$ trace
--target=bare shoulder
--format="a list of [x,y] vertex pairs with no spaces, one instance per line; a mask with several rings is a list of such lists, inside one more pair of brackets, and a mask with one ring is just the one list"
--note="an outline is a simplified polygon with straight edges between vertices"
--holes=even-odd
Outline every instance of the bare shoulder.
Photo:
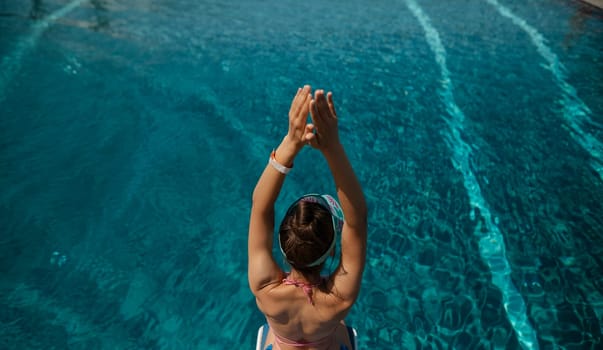
[[281,280],[275,281],[265,286],[255,293],[256,301],[259,309],[267,316],[272,318],[277,317],[291,307],[292,296],[287,294],[283,287],[282,278]]
[[333,275],[326,280],[326,290],[324,291],[326,298],[324,307],[330,310],[330,318],[344,319],[354,304],[355,299],[348,294],[340,288],[336,282],[335,276]]

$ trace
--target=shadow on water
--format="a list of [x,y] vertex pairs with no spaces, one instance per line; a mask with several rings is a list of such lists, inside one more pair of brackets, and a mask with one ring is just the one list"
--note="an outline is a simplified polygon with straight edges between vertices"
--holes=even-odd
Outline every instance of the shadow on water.
[[0,17],[17,17],[26,18],[34,20],[38,20],[43,18],[51,12],[45,7],[42,0],[31,0],[31,5],[29,9],[28,13],[20,13],[19,9],[12,9],[8,8],[8,9],[0,12]]
[[45,16],[47,12],[44,8],[41,0],[32,0],[31,7],[29,13],[29,18],[36,20]]
[[599,21],[603,20],[603,10],[599,9],[592,5],[581,2],[577,4],[575,13],[569,20],[569,30],[566,34],[563,40],[563,45],[564,49],[572,48],[577,43],[578,39],[584,34],[587,29],[588,22],[594,20]]
[[[0,17],[15,17],[33,20],[41,20],[43,19],[52,13],[42,0],[31,0],[31,4],[27,13],[22,12],[15,8],[13,9],[0,10]],[[93,9],[94,13],[94,19],[91,23],[87,23],[89,28],[96,31],[110,27],[110,17],[107,15],[109,11],[105,0],[91,0],[89,3],[89,8]]]
[[105,0],[93,0],[90,2],[94,9],[94,15],[97,23],[90,28],[96,31],[110,27],[110,21],[107,15],[108,10],[107,9]]

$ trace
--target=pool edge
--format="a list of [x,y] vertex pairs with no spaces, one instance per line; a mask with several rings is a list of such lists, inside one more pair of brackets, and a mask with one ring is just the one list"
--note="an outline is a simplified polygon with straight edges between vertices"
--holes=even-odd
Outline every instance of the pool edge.
[[582,2],[588,4],[597,8],[603,10],[603,0],[579,0]]

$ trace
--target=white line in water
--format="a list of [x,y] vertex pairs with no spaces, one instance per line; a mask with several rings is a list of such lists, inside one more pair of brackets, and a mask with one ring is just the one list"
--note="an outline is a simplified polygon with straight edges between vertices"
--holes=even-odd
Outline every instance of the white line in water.
[[[509,19],[516,25],[526,32],[535,46],[539,54],[545,59],[548,64],[548,68],[553,75],[557,84],[563,92],[563,116],[571,129],[570,134],[576,142],[582,146],[592,157],[592,167],[599,175],[603,181],[603,143],[581,128],[585,125],[601,127],[588,116],[593,114],[588,107],[577,95],[575,88],[566,81],[566,70],[556,54],[546,45],[546,40],[540,32],[525,21],[517,16],[496,0],[485,0],[496,8],[501,15]],[[598,293],[588,293],[587,298],[599,320],[603,320],[603,302],[600,297],[602,295]]]
[[425,32],[425,37],[435,56],[435,60],[440,67],[441,79],[440,97],[446,108],[448,115],[443,117],[450,128],[450,133],[446,135],[446,140],[452,152],[452,163],[462,174],[471,205],[483,218],[482,225],[476,225],[475,234],[480,237],[479,244],[479,251],[482,258],[489,267],[491,272],[493,284],[498,287],[502,294],[503,302],[508,318],[517,335],[519,342],[524,349],[539,349],[537,336],[527,317],[526,305],[521,295],[511,280],[511,267],[505,255],[504,238],[496,224],[487,204],[481,193],[481,188],[469,164],[471,152],[470,146],[464,142],[461,136],[464,130],[464,114],[457,105],[454,99],[453,90],[450,75],[446,62],[446,52],[438,33],[427,16],[415,0],[405,0],[406,5],[416,18]]
[[42,34],[57,20],[66,15],[87,0],[75,0],[52,13],[43,19],[36,22],[32,28],[30,35],[19,42],[17,44],[12,53],[4,57],[0,63],[0,103],[5,97],[5,91],[9,83],[18,72],[20,70],[23,57],[31,51],[36,45]]
[[585,149],[593,158],[591,165],[603,181],[603,143],[587,132],[583,130],[584,125],[589,125],[593,126],[598,125],[589,117],[592,113],[588,107],[577,95],[575,88],[566,81],[566,70],[556,54],[546,45],[546,40],[541,33],[496,0],[485,0],[490,4],[504,17],[508,18],[516,25],[526,32],[535,46],[539,54],[545,59],[548,64],[547,69],[551,71],[557,84],[563,92],[563,116],[571,129],[570,133],[573,139]]

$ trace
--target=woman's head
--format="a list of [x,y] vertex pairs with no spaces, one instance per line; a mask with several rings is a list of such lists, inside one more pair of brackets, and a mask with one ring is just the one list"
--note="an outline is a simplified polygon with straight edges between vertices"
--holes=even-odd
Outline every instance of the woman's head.
[[343,214],[339,204],[329,195],[306,195],[297,200],[288,210],[280,226],[279,233],[279,242],[281,250],[289,264],[298,271],[307,274],[320,273],[326,259],[332,252],[335,246],[336,234],[340,233],[343,223]]

